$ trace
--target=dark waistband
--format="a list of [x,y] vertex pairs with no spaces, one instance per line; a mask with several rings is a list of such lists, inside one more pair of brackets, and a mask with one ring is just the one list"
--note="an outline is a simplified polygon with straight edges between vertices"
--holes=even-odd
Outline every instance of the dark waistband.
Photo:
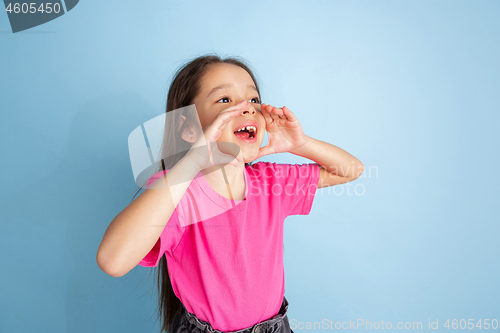
[[186,319],[191,323],[196,326],[201,330],[205,332],[214,333],[253,333],[266,332],[269,327],[274,325],[278,322],[283,320],[286,315],[289,304],[287,299],[283,296],[283,301],[281,306],[279,312],[271,318],[267,320],[258,323],[250,327],[242,329],[236,331],[226,332],[214,329],[209,323],[198,318],[187,310],[181,302],[182,311],[185,315]]

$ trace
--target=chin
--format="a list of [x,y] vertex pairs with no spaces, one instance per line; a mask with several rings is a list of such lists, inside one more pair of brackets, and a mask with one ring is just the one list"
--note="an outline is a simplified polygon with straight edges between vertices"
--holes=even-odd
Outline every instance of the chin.
[[256,158],[254,157],[244,157],[244,163],[253,163],[251,162],[255,161]]

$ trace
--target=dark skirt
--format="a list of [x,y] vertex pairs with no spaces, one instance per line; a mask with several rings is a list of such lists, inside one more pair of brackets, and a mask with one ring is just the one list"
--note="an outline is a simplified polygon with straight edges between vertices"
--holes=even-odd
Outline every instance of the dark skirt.
[[235,331],[229,332],[224,332],[214,329],[209,323],[198,318],[193,314],[186,310],[183,304],[180,312],[174,319],[169,333],[292,333],[287,315],[288,302],[285,296],[284,298],[279,313],[269,319],[256,324],[250,327]]

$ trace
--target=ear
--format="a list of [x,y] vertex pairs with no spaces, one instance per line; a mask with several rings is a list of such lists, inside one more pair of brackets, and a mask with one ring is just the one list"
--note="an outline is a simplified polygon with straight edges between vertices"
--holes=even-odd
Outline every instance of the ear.
[[178,130],[183,126],[185,122],[187,122],[185,127],[181,134],[181,138],[186,141],[192,144],[196,142],[198,138],[198,135],[196,129],[192,121],[187,120],[185,116],[181,114],[181,119],[180,124]]

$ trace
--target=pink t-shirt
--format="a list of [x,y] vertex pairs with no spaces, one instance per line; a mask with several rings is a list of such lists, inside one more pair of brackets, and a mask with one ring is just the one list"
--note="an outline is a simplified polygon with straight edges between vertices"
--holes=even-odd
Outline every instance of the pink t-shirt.
[[[309,215],[319,180],[319,167],[318,163],[298,164],[280,164],[268,162],[258,162],[252,165],[245,166],[245,200],[233,201],[220,195],[213,189],[200,172],[190,184],[185,194],[180,201],[156,244],[139,264],[146,267],[156,267],[161,257],[165,253],[174,292],[189,312],[210,323],[214,329],[225,331],[233,331],[253,326],[257,323],[271,318],[279,312],[284,296],[283,230],[285,217],[292,215]],[[153,175],[148,182],[148,186],[164,175],[164,170]]]

